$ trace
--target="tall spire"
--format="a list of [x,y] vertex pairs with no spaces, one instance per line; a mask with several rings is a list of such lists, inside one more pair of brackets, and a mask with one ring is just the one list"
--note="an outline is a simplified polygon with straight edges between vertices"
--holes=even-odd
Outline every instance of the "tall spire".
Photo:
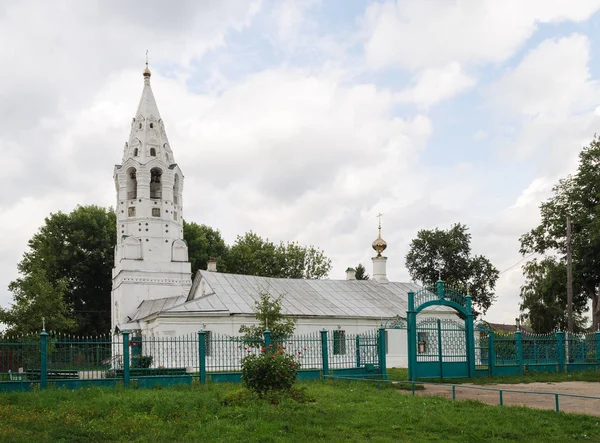
[[145,68],[143,72],[144,83],[142,93],[137,110],[132,123],[129,141],[125,146],[123,160],[124,163],[128,158],[134,158],[139,163],[143,164],[156,158],[164,162],[168,165],[175,163],[166,133],[150,83],[151,73],[148,60],[148,51],[146,51],[146,57]]

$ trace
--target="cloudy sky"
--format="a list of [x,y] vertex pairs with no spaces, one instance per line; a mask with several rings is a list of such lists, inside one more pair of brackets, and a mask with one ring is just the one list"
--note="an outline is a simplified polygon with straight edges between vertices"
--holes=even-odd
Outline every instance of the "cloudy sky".
[[518,237],[538,222],[538,204],[548,196],[552,184],[575,169],[578,153],[600,127],[599,59],[600,29],[600,0],[408,0],[400,1],[330,0],[76,1],[0,1],[0,147],[5,185],[0,196],[0,306],[11,303],[7,284],[17,276],[16,265],[33,235],[50,212],[70,211],[78,204],[114,205],[113,165],[119,162],[142,89],[145,50],[149,48],[153,87],[176,160],[185,174],[186,219],[218,228],[229,243],[249,229],[273,240],[293,240],[322,247],[335,263],[330,278],[344,278],[344,270],[362,261],[370,271],[371,241],[376,237],[377,213],[383,212],[383,236],[388,242],[388,274],[392,280],[409,280],[403,259],[417,231],[464,222],[471,228],[473,253],[487,255],[502,273],[497,289],[498,301],[486,316],[489,321],[512,322],[517,314],[521,275]]

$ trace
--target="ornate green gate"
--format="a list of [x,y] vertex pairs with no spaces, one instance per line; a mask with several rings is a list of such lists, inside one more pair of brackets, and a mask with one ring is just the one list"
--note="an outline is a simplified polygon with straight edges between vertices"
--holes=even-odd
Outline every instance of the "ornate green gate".
[[[416,292],[409,292],[409,309],[407,313],[408,331],[409,379],[414,380],[421,378],[443,378],[472,377],[475,373],[475,360],[473,326],[473,319],[470,296],[466,296],[455,290],[446,287],[441,280],[433,287],[426,287]],[[429,307],[444,306],[453,309],[458,318],[426,318],[417,320],[418,314]]]

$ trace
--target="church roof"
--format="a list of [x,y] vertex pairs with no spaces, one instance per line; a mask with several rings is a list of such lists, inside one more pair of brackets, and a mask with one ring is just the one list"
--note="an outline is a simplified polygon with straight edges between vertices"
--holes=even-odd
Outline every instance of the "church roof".
[[[254,302],[259,299],[261,292],[267,292],[274,297],[282,296],[282,308],[285,315],[300,316],[324,316],[370,318],[389,318],[398,315],[405,316],[407,309],[407,292],[421,289],[417,284],[399,282],[379,283],[373,280],[320,280],[273,278],[213,272],[199,270],[186,302],[182,296],[142,303],[135,318],[140,319],[152,314],[163,313],[182,315],[186,313],[207,313],[245,314],[254,315]],[[438,311],[446,311],[444,307]]]
[[144,86],[139,104],[137,109],[136,116],[140,115],[147,118],[151,115],[157,119],[155,120],[160,120],[160,115],[157,104],[155,99],[150,85],[150,80],[148,75],[144,81]]

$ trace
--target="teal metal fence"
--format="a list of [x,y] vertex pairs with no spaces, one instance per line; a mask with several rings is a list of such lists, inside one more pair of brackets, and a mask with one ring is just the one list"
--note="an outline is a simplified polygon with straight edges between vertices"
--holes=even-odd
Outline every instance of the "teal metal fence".
[[118,336],[79,337],[42,331],[38,336],[0,337],[0,390],[28,390],[35,386],[45,390],[48,386],[60,388],[75,388],[92,385],[149,387],[154,385],[191,384],[194,376],[201,382],[240,381],[242,361],[245,356],[260,353],[263,347],[280,346],[288,353],[296,355],[301,362],[300,379],[319,378],[331,370],[356,374],[385,376],[385,331],[381,329],[348,336],[337,331],[321,331],[272,341],[270,332],[266,330],[262,338],[253,340],[206,331],[175,337],[160,337],[131,335],[127,330]]

